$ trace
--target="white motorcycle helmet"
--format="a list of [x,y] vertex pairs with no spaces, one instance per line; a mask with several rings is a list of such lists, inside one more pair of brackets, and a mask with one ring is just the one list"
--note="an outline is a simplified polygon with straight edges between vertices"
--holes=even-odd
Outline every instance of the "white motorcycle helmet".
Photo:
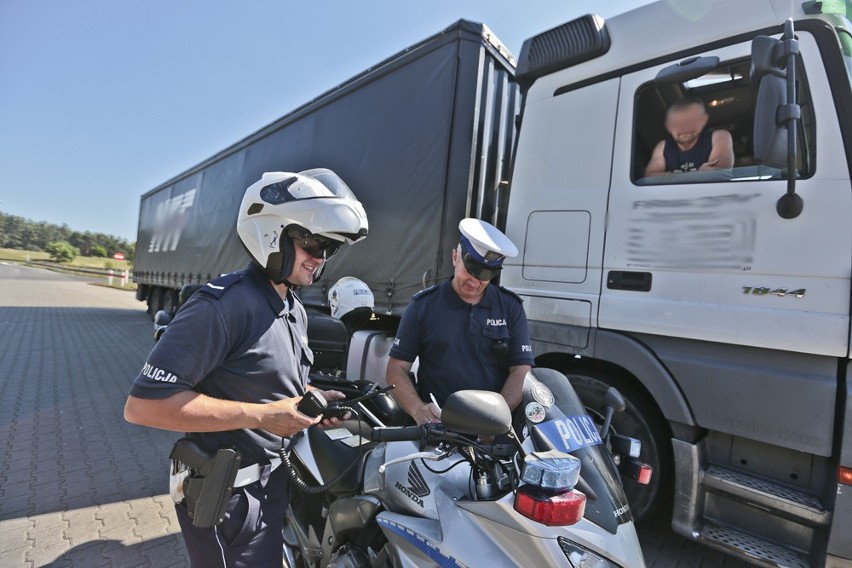
[[374,296],[367,284],[356,278],[347,276],[340,279],[329,289],[328,298],[332,317],[343,320],[348,314],[361,313],[371,316],[374,309]]
[[[368,221],[363,207],[345,183],[329,169],[311,169],[299,173],[281,172],[267,172],[246,190],[238,213],[237,232],[243,244],[253,259],[266,270],[267,275],[276,283],[286,283],[293,269],[295,260],[294,237],[302,242],[300,246],[318,258],[328,259],[344,244],[352,244],[363,239],[368,234]],[[315,280],[320,277],[321,270],[314,276]]]

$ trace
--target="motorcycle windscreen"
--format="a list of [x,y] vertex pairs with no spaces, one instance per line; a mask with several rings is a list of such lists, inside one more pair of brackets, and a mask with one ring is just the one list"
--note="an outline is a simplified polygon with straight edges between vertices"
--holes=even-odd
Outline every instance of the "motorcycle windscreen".
[[617,532],[618,526],[633,519],[617,470],[592,418],[587,413],[565,375],[551,369],[535,368],[525,379],[522,408],[529,434],[537,451],[557,450],[572,454],[582,461],[580,480],[576,488],[587,495],[585,518],[613,534]]

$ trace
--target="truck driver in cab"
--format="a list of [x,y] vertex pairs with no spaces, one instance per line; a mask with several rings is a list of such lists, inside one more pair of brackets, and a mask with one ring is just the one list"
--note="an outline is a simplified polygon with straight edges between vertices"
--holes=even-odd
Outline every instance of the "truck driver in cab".
[[726,130],[709,128],[707,124],[709,119],[704,103],[696,97],[679,100],[672,104],[667,111],[665,127],[669,134],[666,138],[658,143],[654,149],[645,173],[645,177],[665,174],[718,169],[729,169],[733,167],[734,157],[731,133]]

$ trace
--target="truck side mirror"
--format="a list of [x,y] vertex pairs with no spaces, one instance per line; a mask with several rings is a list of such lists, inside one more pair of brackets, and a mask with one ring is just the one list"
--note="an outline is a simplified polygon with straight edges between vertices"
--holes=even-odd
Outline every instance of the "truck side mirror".
[[801,108],[796,102],[796,74],[795,63],[799,48],[793,32],[793,23],[791,18],[785,24],[785,31],[781,40],[764,36],[756,37],[752,43],[750,78],[757,88],[753,135],[754,157],[756,162],[774,167],[787,167],[787,193],[777,201],[776,210],[782,218],[791,219],[799,216],[803,209],[803,200],[795,191],[797,156],[797,126],[801,116]]

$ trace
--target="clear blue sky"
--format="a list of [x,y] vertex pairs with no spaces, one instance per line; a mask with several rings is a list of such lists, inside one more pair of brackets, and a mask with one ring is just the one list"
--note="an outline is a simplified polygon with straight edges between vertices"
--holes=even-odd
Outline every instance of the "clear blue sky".
[[546,0],[530,2],[495,0],[306,0],[145,0],[0,0],[0,212],[135,240],[140,195],[377,62],[463,18],[485,22],[517,57],[524,39],[592,10],[605,18],[642,4],[643,0]]

